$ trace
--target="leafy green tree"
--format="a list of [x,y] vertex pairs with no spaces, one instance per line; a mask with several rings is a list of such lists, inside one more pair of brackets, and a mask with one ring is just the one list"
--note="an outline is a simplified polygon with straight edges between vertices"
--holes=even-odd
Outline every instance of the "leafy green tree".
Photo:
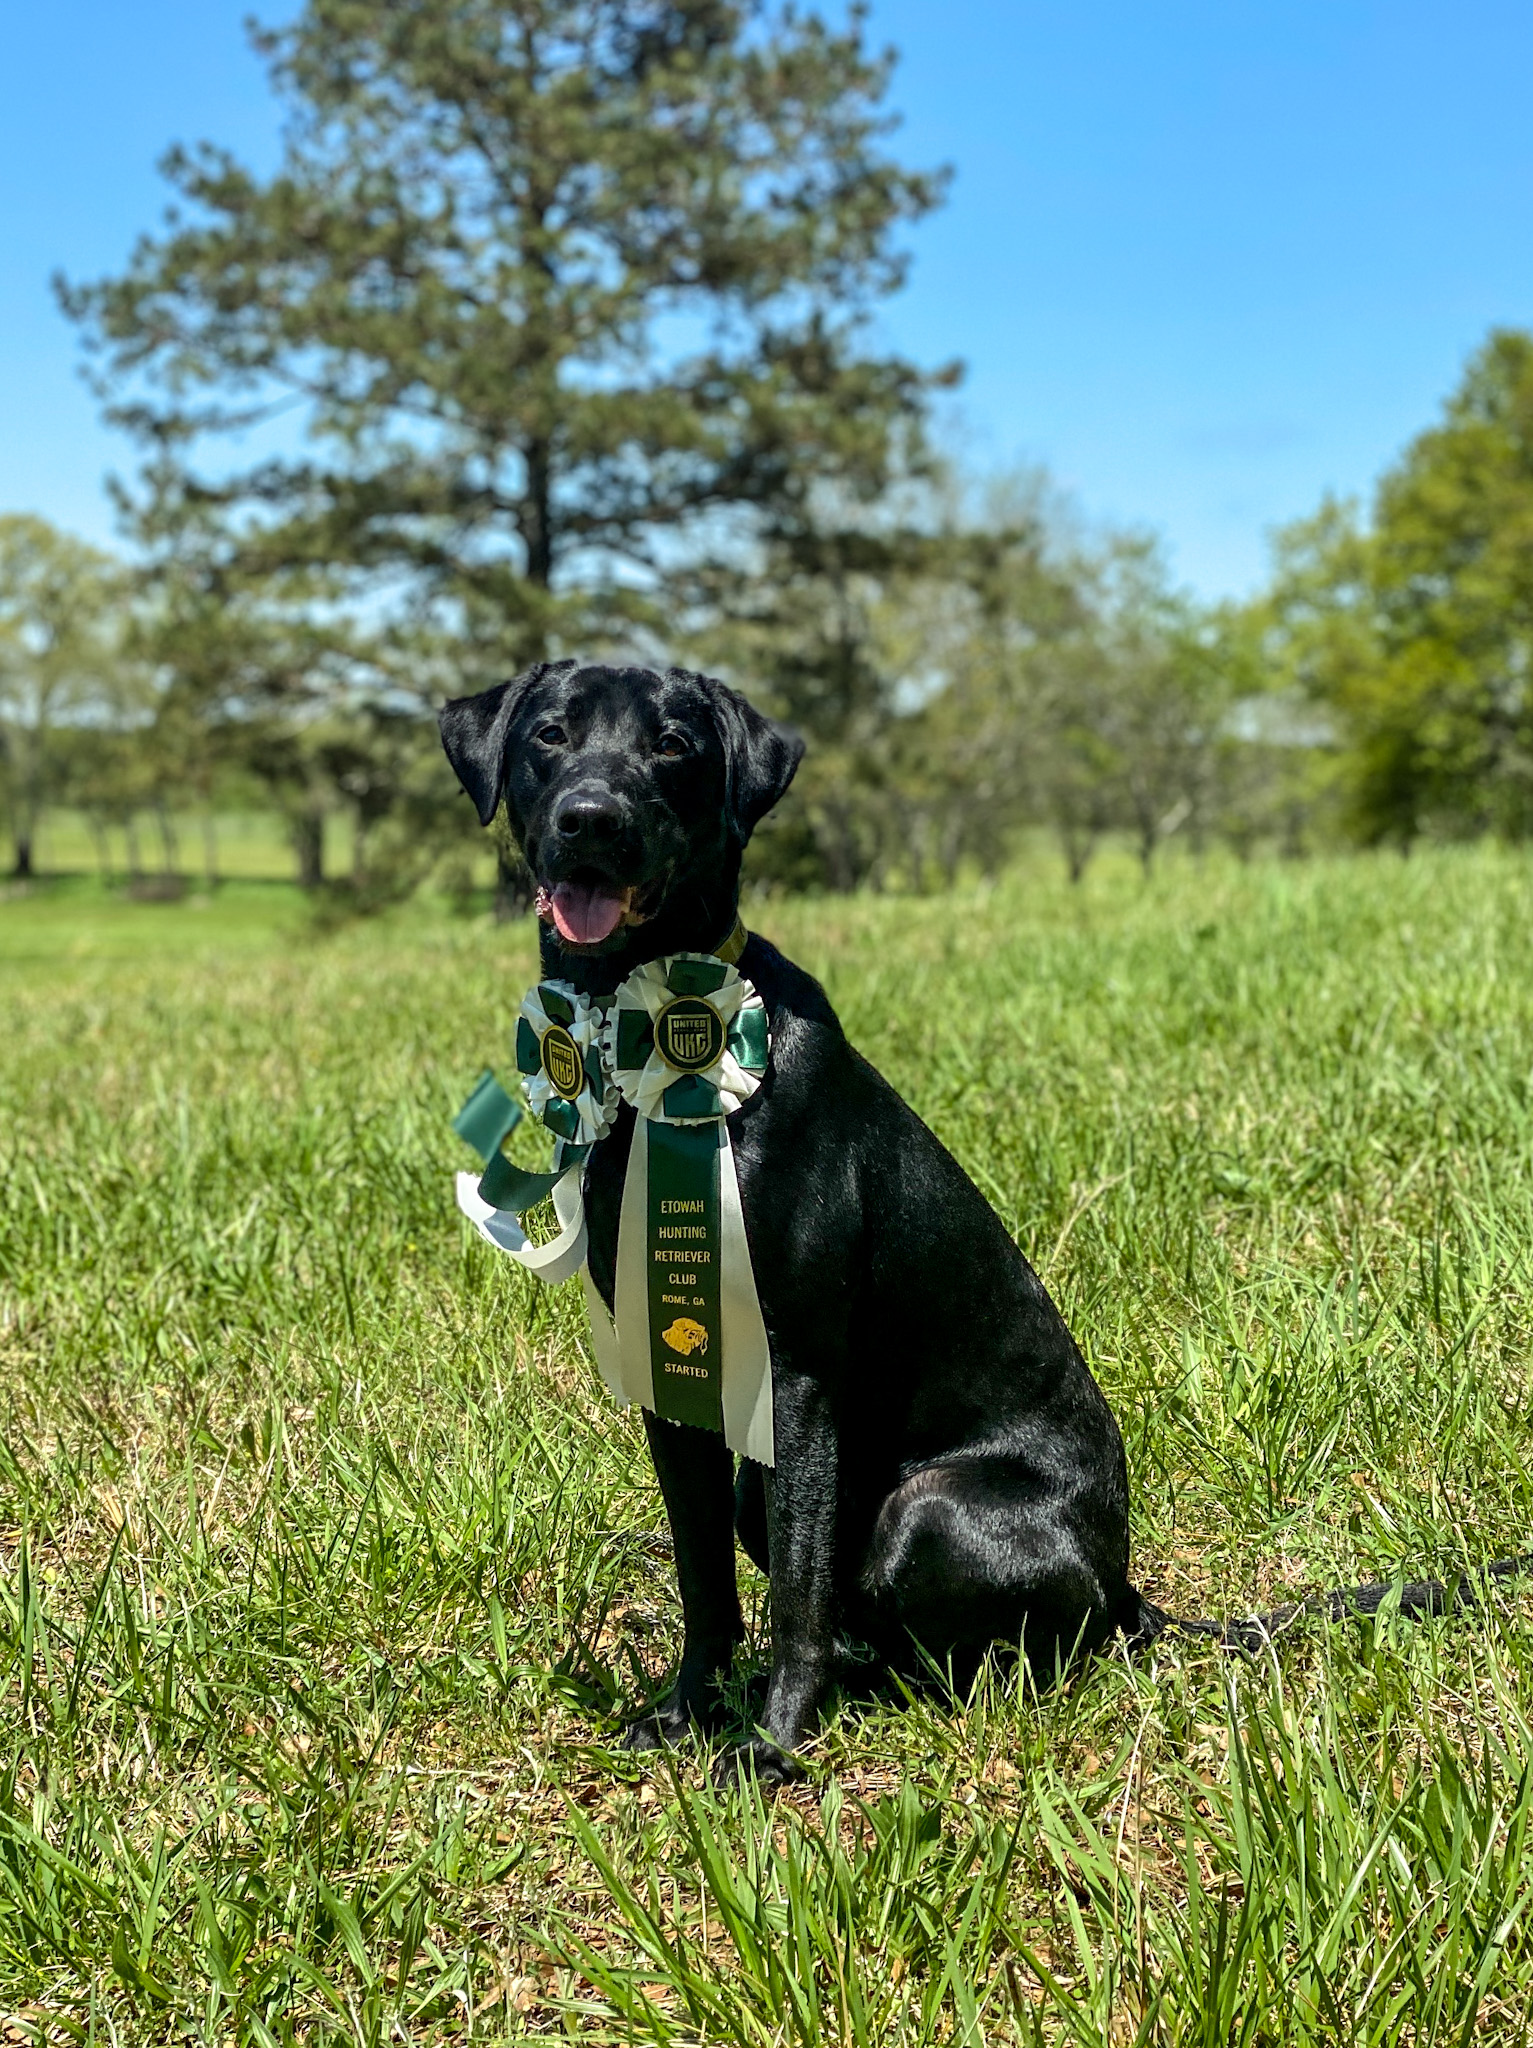
[[135,649],[160,683],[152,740],[156,769],[209,809],[218,788],[243,782],[282,815],[293,845],[301,884],[314,889],[322,882],[325,818],[336,805],[334,791],[318,754],[317,733],[343,695],[351,668],[349,634],[323,606],[328,587],[319,575],[284,579],[280,600],[261,583],[229,572],[200,528],[195,539],[185,531],[177,552],[148,575],[148,597],[136,624]]
[[276,588],[209,564],[206,554],[188,547],[150,578],[149,600],[141,607],[134,644],[162,680],[153,722],[146,734],[157,790],[169,782],[197,799],[205,820],[204,868],[210,883],[217,872],[212,807],[222,793],[252,794],[282,816],[294,851],[300,885],[312,891],[340,878],[325,875],[326,823],[338,813],[350,815],[352,862],[347,882],[358,908],[394,899],[429,872],[448,846],[477,843],[441,771],[440,744],[424,706],[454,681],[437,636],[405,628],[386,635],[362,630],[328,605],[329,580],[321,573]]
[[1455,830],[1498,829],[1520,838],[1533,830],[1533,335],[1503,330],[1493,333],[1473,359],[1440,424],[1419,437],[1378,488],[1370,564],[1381,661],[1361,702],[1372,755],[1368,788],[1377,814],[1397,829],[1438,820]]
[[1087,619],[1080,562],[1043,477],[1031,475],[993,480],[976,506],[961,505],[934,575],[928,576],[903,608],[916,616],[902,668],[922,696],[919,713],[899,729],[908,807],[919,851],[948,886],[966,859],[993,873],[1011,852],[1019,828],[1042,817],[1054,819],[1064,780],[1040,775],[1045,756],[1059,770],[1060,752],[1051,748],[1065,697],[1078,714],[1082,685],[1082,628]]
[[934,698],[927,723],[954,736],[964,766],[953,778],[951,809],[969,852],[988,868],[998,863],[1023,822],[1047,823],[1058,836],[1073,881],[1080,880],[1103,836],[1114,829],[1131,835],[1147,875],[1164,838],[1206,816],[1211,760],[1225,709],[1225,692],[1197,609],[1170,585],[1157,546],[1143,535],[1110,533],[1086,542],[1040,509],[1031,526],[1016,522],[971,549],[976,562],[990,561],[988,578],[973,585],[980,601],[949,670],[954,682]]
[[1204,799],[1211,746],[1224,709],[1213,670],[1200,643],[1197,614],[1185,597],[1171,586],[1159,548],[1151,538],[1137,533],[1112,536],[1093,569],[1089,636],[1102,670],[1096,689],[1096,735],[1103,751],[1114,821],[1129,832],[1147,878],[1160,843],[1198,816]]
[[777,530],[744,559],[707,562],[691,578],[689,613],[703,622],[697,637],[697,659],[721,671],[814,742],[780,815],[766,822],[752,859],[752,874],[788,884],[845,890],[884,879],[899,806],[895,735],[902,668],[888,632],[929,554],[928,540],[881,507],[839,503],[819,506],[791,531]]
[[1533,832],[1533,335],[1501,329],[1473,357],[1439,424],[1419,436],[1379,484],[1369,524],[1351,507],[1328,501],[1318,515],[1281,535],[1268,607],[1270,656],[1278,669],[1334,717],[1352,824],[1365,840],[1407,843],[1424,830],[1460,834],[1492,829],[1519,838]]
[[926,885],[951,879],[966,859],[990,870],[1003,858],[1018,822],[1020,739],[1015,673],[1018,651],[1053,632],[1063,596],[1035,479],[1001,478],[982,490],[916,451],[894,487],[869,504],[825,491],[812,507],[814,523],[776,534],[753,562],[709,564],[706,588],[695,609],[706,619],[694,655],[751,688],[814,741],[789,797],[754,845],[753,872],[792,886]]
[[122,649],[129,591],[119,568],[108,556],[29,514],[0,516],[0,736],[14,850],[13,872],[21,879],[33,874],[37,825],[61,772],[61,729],[85,719],[122,718],[134,709],[125,700],[143,680],[131,674]]
[[[460,676],[642,630],[669,631],[663,595],[677,562],[802,523],[811,492],[831,478],[862,498],[878,493],[919,420],[929,379],[905,361],[863,349],[866,310],[902,279],[897,230],[937,203],[941,179],[904,171],[883,150],[889,57],[868,52],[860,6],[836,29],[814,12],[746,0],[309,0],[293,24],[257,35],[289,114],[285,161],[264,181],[209,144],[165,160],[184,213],[139,246],[121,278],[62,292],[86,330],[111,415],[148,447],[136,529],[149,546],[170,549],[195,528],[222,573],[277,582],[321,568],[375,626],[387,610],[452,631],[460,647]],[[285,417],[284,433],[252,464],[209,463],[204,445]]]
[[1331,723],[1270,657],[1271,617],[1264,599],[1214,606],[1196,622],[1197,656],[1208,682],[1209,722],[1199,783],[1199,801],[1188,828],[1196,843],[1209,833],[1222,838],[1244,861],[1265,841],[1292,858],[1307,852],[1316,827],[1331,828],[1336,755]]

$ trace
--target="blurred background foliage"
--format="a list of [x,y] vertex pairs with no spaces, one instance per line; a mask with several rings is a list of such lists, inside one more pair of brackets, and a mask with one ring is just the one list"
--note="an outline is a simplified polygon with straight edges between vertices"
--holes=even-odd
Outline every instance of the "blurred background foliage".
[[[0,774],[17,878],[33,876],[42,821],[58,815],[140,894],[217,880],[232,816],[277,820],[299,882],[340,908],[390,902],[427,882],[466,892],[484,856],[435,741],[434,708],[539,657],[635,658],[710,668],[804,730],[812,745],[797,786],[753,853],[757,880],[787,888],[925,890],[1004,865],[1021,833],[1047,828],[1076,880],[1107,836],[1128,840],[1148,874],[1167,840],[1285,851],[1533,830],[1533,335],[1493,332],[1432,425],[1381,480],[1371,506],[1332,502],[1276,538],[1270,587],[1245,604],[1203,605],[1177,588],[1152,535],[1091,527],[1039,475],[966,476],[942,456],[931,406],[961,374],[880,353],[872,315],[903,278],[905,230],[941,201],[945,179],[890,154],[889,55],[872,52],[856,8],[841,26],[757,0],[310,0],[289,26],[258,35],[287,115],[284,161],[263,181],[211,143],[165,158],[176,206],[112,279],[60,283],[106,411],[141,450],[136,477],[117,488],[125,551],[115,560],[30,516],[0,517]],[[498,895],[514,905],[523,879],[503,843]]]

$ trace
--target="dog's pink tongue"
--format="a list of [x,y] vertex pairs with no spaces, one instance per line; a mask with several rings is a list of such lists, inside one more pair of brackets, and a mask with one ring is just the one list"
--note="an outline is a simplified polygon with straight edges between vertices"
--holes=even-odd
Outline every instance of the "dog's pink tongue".
[[626,906],[626,896],[603,886],[566,881],[557,884],[552,892],[552,908],[554,921],[560,934],[571,943],[583,945],[597,944],[606,939],[618,925]]

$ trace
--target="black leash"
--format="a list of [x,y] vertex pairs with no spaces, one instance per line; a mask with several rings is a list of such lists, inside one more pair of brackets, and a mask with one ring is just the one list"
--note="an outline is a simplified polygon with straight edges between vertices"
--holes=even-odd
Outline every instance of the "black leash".
[[1214,1640],[1224,1649],[1253,1655],[1308,1616],[1332,1623],[1375,1615],[1391,1596],[1398,1594],[1397,1611],[1409,1620],[1480,1608],[1486,1583],[1506,1581],[1533,1573],[1533,1553],[1489,1562],[1450,1581],[1429,1579],[1412,1582],[1377,1582],[1320,1594],[1253,1616],[1225,1621],[1171,1615],[1131,1590],[1133,1609],[1122,1614],[1119,1625],[1131,1651],[1143,1649],[1168,1630]]

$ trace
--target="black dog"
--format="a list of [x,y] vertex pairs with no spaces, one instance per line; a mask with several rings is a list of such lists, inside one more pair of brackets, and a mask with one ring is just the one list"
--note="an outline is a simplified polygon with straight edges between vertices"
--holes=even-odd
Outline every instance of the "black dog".
[[[812,1729],[831,1675],[838,1630],[896,1655],[914,1640],[939,1657],[974,1658],[993,1642],[1019,1643],[1041,1676],[1119,1631],[1151,1635],[1165,1620],[1128,1583],[1128,1487],[1123,1444],[1111,1411],[1042,1284],[966,1174],[886,1082],[849,1046],[820,986],[754,935],[739,962],[769,1010],[772,1056],[763,1086],[730,1120],[750,1248],[772,1354],[776,1472],[743,1462],[738,1486],[723,1436],[643,1415],[673,1535],[686,1628],[677,1683],[627,1739],[641,1749],[717,1719],[718,1685],[741,1635],[733,1536],[769,1575],[773,1658],[760,1735],[729,1755],[772,1780],[796,1773],[789,1755]],[[544,973],[606,998],[640,962],[676,951],[714,951],[735,926],[742,847],[789,786],[803,743],[719,682],[690,672],[578,665],[550,663],[441,712],[443,745],[485,825],[505,797],[510,822],[538,884]],[[613,1302],[620,1202],[634,1118],[627,1108],[586,1169],[590,1272],[605,1301]]]

